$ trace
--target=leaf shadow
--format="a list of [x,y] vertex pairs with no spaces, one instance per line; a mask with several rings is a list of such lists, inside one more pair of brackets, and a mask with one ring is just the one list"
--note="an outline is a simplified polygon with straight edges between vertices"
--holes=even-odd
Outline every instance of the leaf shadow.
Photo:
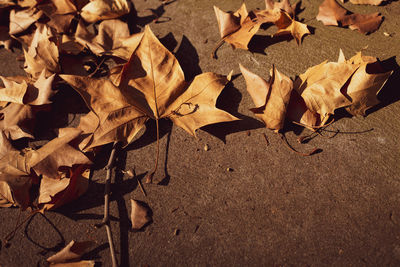
[[[242,99],[242,93],[238,89],[233,86],[232,82],[229,82],[218,98],[217,101],[216,107],[220,109],[224,110],[235,116],[240,119],[238,121],[226,122],[204,126],[201,129],[212,135],[216,137],[225,143],[226,141],[226,136],[233,133],[261,128],[265,127],[263,123],[258,120],[240,113],[238,111],[239,106]],[[240,75],[237,75],[231,79],[234,80],[236,77]]]
[[397,62],[395,57],[391,57],[391,58],[381,61],[381,64],[385,70],[393,70],[393,74],[391,75],[386,83],[377,96],[377,97],[380,102],[379,104],[375,106],[368,110],[367,110],[366,114],[368,115],[381,109],[391,104],[400,100],[400,91],[399,87],[400,81],[400,67]]
[[275,44],[286,41],[288,42],[294,39],[291,35],[280,35],[276,36],[266,35],[261,35],[255,34],[249,43],[248,47],[250,52],[254,53],[258,53],[264,55],[266,55],[265,51],[267,47],[268,47]]

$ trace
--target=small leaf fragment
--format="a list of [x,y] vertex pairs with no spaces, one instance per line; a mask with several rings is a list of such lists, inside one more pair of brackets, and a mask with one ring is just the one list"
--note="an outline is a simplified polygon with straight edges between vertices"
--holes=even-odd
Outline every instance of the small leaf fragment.
[[152,220],[148,214],[148,209],[139,202],[135,200],[131,199],[131,217],[130,215],[132,225],[132,229],[137,230],[139,230],[149,222]]

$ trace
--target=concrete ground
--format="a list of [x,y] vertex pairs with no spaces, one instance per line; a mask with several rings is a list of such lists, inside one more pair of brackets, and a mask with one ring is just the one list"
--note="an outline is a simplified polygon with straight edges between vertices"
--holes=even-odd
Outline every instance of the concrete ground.
[[[340,116],[330,129],[342,131],[331,139],[318,137],[303,145],[296,143],[298,135],[309,133],[295,128],[287,132],[287,139],[299,150],[308,151],[316,147],[323,151],[310,157],[302,157],[288,150],[278,136],[258,122],[249,110],[253,105],[245,87],[243,76],[238,77],[222,92],[218,106],[243,119],[237,122],[209,126],[199,131],[199,139],[193,138],[167,121],[161,122],[161,163],[154,179],[161,184],[144,185],[148,195],[144,198],[135,181],[118,173],[112,188],[113,195],[111,204],[112,226],[118,259],[121,266],[393,266],[400,266],[400,90],[400,75],[397,71],[390,79],[381,96],[383,103],[374,109],[364,118]],[[238,63],[266,78],[273,63],[281,72],[293,78],[325,60],[337,60],[340,47],[349,58],[362,49],[365,55],[376,56],[382,60],[396,57],[393,61],[399,63],[400,49],[400,2],[393,1],[383,6],[358,6],[347,3],[346,7],[354,12],[364,13],[379,12],[386,18],[378,31],[366,36],[349,29],[324,26],[315,19],[320,1],[303,0],[300,18],[315,29],[314,35],[306,36],[299,47],[294,40],[275,42],[269,36],[275,29],[260,30],[251,44],[252,51],[233,50],[226,44],[217,51],[218,60],[210,59],[210,53],[220,37],[212,5],[217,5],[223,10],[236,10],[242,4],[242,0],[179,0],[157,10],[165,23],[151,23],[149,7],[155,9],[161,2],[157,0],[135,0],[137,29],[148,23],[169,49],[175,51],[188,80],[198,73],[210,71],[227,74],[233,69],[235,74],[239,73]],[[101,220],[103,210],[104,170],[110,147],[106,147],[103,157],[98,160],[89,190],[83,197],[58,211],[35,216],[17,231],[8,248],[0,247],[0,266],[46,266],[45,259],[72,240],[93,240],[97,245],[83,258],[95,260],[99,266],[111,266],[105,229],[96,229],[93,225]],[[151,121],[147,126],[147,131],[126,149],[118,153],[118,169],[135,168],[140,179],[153,167],[155,156],[155,125]],[[144,201],[152,210],[153,222],[141,231],[130,231],[130,198]],[[1,49],[0,74],[7,76],[22,72],[13,54]],[[1,239],[14,228],[19,213],[17,209],[0,209],[1,226],[0,233]],[[264,8],[264,0],[247,0],[248,9]],[[72,93],[69,103],[83,104],[78,97]],[[269,146],[265,140],[263,134],[267,135]],[[206,143],[210,149],[204,150]]]

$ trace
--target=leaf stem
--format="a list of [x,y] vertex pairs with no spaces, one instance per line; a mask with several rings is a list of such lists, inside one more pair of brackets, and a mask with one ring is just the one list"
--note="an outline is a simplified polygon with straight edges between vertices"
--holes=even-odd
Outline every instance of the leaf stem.
[[20,212],[18,216],[17,224],[13,230],[10,233],[5,236],[3,240],[4,240],[5,246],[9,243],[10,239],[14,236],[18,228],[19,228],[26,222],[34,215],[37,213],[39,213],[39,210],[34,211],[26,217],[23,221],[19,222],[21,213],[21,209]]
[[211,58],[213,59],[217,59],[216,51],[224,44],[225,38],[222,38],[216,45],[213,49],[211,53]]
[[116,140],[113,144],[113,146],[109,159],[107,166],[105,168],[107,171],[105,184],[104,201],[104,215],[103,219],[101,223],[96,225],[96,227],[98,227],[105,226],[106,228],[107,236],[109,244],[112,263],[112,267],[116,267],[118,266],[115,254],[114,244],[113,243],[112,234],[109,216],[109,205],[111,182],[112,169],[114,164],[118,142]]

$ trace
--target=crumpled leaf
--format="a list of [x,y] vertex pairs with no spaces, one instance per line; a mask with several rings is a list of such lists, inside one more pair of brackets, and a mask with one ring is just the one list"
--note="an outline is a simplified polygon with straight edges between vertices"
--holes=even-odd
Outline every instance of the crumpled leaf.
[[15,205],[15,201],[12,195],[12,194],[11,190],[9,186],[6,182],[0,181],[0,207],[10,207]]
[[38,204],[39,202],[39,207],[42,211],[49,210],[53,210],[70,202],[78,198],[84,194],[87,190],[89,183],[89,177],[90,171],[87,169],[89,165],[78,165],[75,167],[69,168],[67,172],[69,171],[70,177],[65,177],[64,175],[58,179],[54,179],[44,176],[41,180],[40,186]]
[[290,5],[289,1],[285,0],[280,2],[276,2],[272,0],[265,0],[266,9],[253,11],[248,12],[244,3],[242,4],[241,8],[234,13],[230,12],[224,12],[214,5],[214,10],[216,15],[222,40],[232,45],[233,48],[239,48],[247,50],[250,40],[257,32],[262,24],[267,23],[274,23],[278,28],[276,35],[291,34],[295,39],[298,44],[301,43],[302,37],[306,34],[310,34],[307,25],[298,22],[295,18],[296,5]]
[[84,47],[88,47],[94,54],[99,55],[107,54],[119,57],[128,60],[131,55],[138,45],[144,33],[141,33],[130,35],[129,29],[127,24],[119,20],[107,20],[99,23],[98,33],[97,35],[91,34],[86,28],[82,21],[79,22],[75,35],[76,41]]
[[[146,27],[143,37],[139,45],[123,68],[121,73],[114,83],[107,79],[98,79],[68,75],[59,75],[79,92],[93,113],[89,113],[81,122],[80,128],[86,133],[85,129],[95,129],[81,145],[81,149],[87,150],[93,147],[116,141],[120,141],[125,145],[129,144],[148,118],[157,119],[168,118],[194,136],[195,130],[203,126],[214,123],[236,120],[232,115],[215,107],[216,99],[228,81],[224,76],[211,73],[205,73],[198,75],[188,88],[183,73],[176,58],[161,44],[148,27]],[[99,119],[93,120],[94,115]]]
[[125,0],[93,0],[81,9],[81,16],[86,22],[93,23],[102,20],[111,19],[116,18],[129,13],[130,9],[129,3]]
[[356,71],[357,66],[348,64],[333,62],[326,62],[325,62],[310,68],[303,74],[302,74],[295,80],[294,85],[296,91],[301,95],[310,111],[314,113],[320,114],[321,121],[324,122],[333,114],[336,109],[350,105],[351,101],[343,94],[342,87],[348,82],[352,74]]
[[5,181],[10,186],[16,200],[24,209],[27,205],[29,200],[29,195],[28,191],[30,187],[32,178],[38,175],[43,175],[55,179],[59,178],[58,168],[62,166],[71,166],[75,164],[89,164],[90,162],[79,150],[74,150],[67,144],[81,134],[81,131],[77,129],[70,129],[65,131],[58,137],[52,140],[37,150],[29,150],[24,153],[13,148],[2,132],[0,142],[0,181]]
[[149,222],[152,220],[148,214],[148,209],[139,202],[135,200],[131,199],[131,217],[130,215],[132,225],[132,229],[137,230],[139,230]]
[[32,134],[33,133],[35,118],[36,110],[32,108],[32,106],[14,103],[10,103],[4,108],[0,110],[0,115],[2,118],[0,121],[0,128],[9,139],[14,140],[26,137],[29,138],[34,138]]
[[51,267],[94,267],[95,265],[95,261],[89,260],[83,260],[85,261],[71,262],[67,263],[63,263],[51,264]]
[[30,74],[37,79],[44,69],[45,71],[45,76],[48,77],[55,73],[59,72],[59,54],[57,45],[55,42],[55,36],[50,28],[43,24],[38,24],[38,26],[33,37],[33,39],[27,52],[24,48],[25,62],[25,71]]
[[37,7],[42,10],[45,15],[50,19],[46,24],[55,29],[60,33],[67,32],[70,28],[72,20],[77,13],[77,9],[73,2],[69,0],[52,0],[47,3]]
[[259,118],[265,123],[266,127],[278,131],[282,129],[284,125],[287,108],[293,87],[293,83],[291,79],[277,71],[274,66],[271,70],[271,76],[268,82],[262,78],[246,69],[241,64],[240,66],[241,72],[246,81],[247,90],[249,93],[256,107],[251,109],[255,114]]
[[360,52],[347,61],[350,64],[358,65],[359,67],[353,75],[346,89],[346,94],[352,99],[352,104],[345,109],[352,115],[360,115],[365,116],[366,110],[380,103],[377,96],[383,87],[393,71],[389,71],[385,70],[377,59],[372,57],[363,57]]
[[[233,49],[234,48],[248,49],[248,44],[253,36],[258,31],[261,24],[251,18],[248,13],[244,2],[240,9],[234,13],[221,11],[218,7],[214,6],[214,9],[217,19],[221,36],[224,40],[226,42],[232,45]],[[254,13],[252,16],[254,17]]]
[[[388,0],[351,0],[349,1],[353,4],[364,4],[375,5],[379,5],[387,1]],[[341,1],[344,2],[344,0]]]
[[326,0],[319,6],[319,12],[316,18],[320,21],[325,25],[341,26],[345,27],[347,26],[353,30],[357,30],[363,34],[372,33],[378,29],[382,21],[382,16],[379,15],[379,13],[365,14],[355,14],[347,10],[339,5],[336,0]]
[[80,242],[72,240],[68,245],[54,255],[48,258],[47,260],[50,264],[54,264],[65,263],[80,260],[81,256],[88,252],[90,249],[94,244],[94,242],[90,241],[86,241]]
[[25,9],[17,11],[13,9],[10,13],[10,17],[9,32],[10,35],[14,35],[22,32],[26,30],[42,16],[43,12],[35,8],[31,8],[29,9]]
[[311,34],[306,24],[299,22],[294,19],[286,12],[281,12],[281,16],[280,17],[275,23],[279,30],[273,35],[275,36],[285,34],[290,34],[296,40],[297,44],[300,44],[304,35]]

